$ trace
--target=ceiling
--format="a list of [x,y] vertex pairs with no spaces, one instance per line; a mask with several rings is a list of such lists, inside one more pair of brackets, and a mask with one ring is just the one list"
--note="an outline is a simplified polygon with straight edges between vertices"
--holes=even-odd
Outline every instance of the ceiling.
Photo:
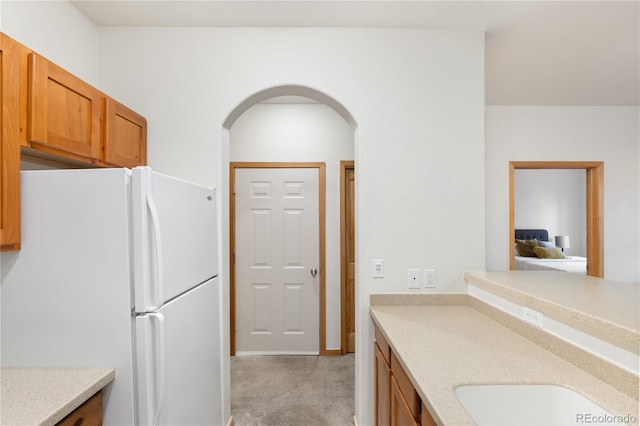
[[175,27],[316,27],[476,29],[486,31],[486,103],[490,105],[640,105],[640,1],[455,1],[392,1],[268,0],[247,1],[243,0],[214,1],[210,0],[125,0],[71,0],[72,4],[98,26]]

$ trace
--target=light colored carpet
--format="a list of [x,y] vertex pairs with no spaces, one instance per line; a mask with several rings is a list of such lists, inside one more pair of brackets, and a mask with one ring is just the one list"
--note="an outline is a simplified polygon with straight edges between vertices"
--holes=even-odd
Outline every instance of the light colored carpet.
[[231,410],[235,426],[349,426],[353,424],[355,386],[354,353],[341,356],[277,356],[231,357]]

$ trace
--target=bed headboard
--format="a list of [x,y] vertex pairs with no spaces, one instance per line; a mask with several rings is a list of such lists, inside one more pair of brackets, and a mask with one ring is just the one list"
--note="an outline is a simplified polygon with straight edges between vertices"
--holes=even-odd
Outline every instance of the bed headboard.
[[549,241],[548,231],[544,229],[515,229],[515,239],[520,240],[530,240],[535,238],[540,241]]

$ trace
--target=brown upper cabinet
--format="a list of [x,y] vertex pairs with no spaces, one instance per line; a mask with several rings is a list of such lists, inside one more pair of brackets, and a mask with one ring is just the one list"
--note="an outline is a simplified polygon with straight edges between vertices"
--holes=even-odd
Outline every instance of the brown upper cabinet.
[[27,121],[27,136],[23,144],[33,150],[59,157],[57,161],[72,160],[97,166],[122,167],[133,167],[146,164],[146,143],[147,123],[145,118],[77,77],[36,53],[32,52],[27,55],[28,84]]
[[0,108],[1,139],[0,149],[0,244],[3,250],[18,250],[20,246],[20,127],[20,62],[14,59],[19,58],[22,46],[0,33],[0,100],[2,108]]
[[3,61],[3,69],[11,69],[11,80],[6,82],[16,94],[18,139],[23,155],[50,160],[78,167],[133,167],[146,164],[146,143],[147,123],[145,118],[36,52],[1,33],[3,45],[11,46],[9,54]]
[[118,102],[110,98],[105,98],[105,111],[104,150],[104,162],[110,165],[115,165],[125,167],[133,167],[146,164],[146,146],[147,122],[145,118]]
[[0,121],[2,125],[0,157],[0,241],[2,250],[18,250],[20,246],[20,161],[22,156],[78,167],[133,167],[146,164],[147,134],[147,122],[145,118],[49,60],[4,34],[0,33],[0,69],[1,75],[0,96],[1,100]]
[[28,125],[27,140],[32,148],[63,156],[69,156],[97,164],[101,159],[101,139],[102,93],[98,90],[67,71],[35,53],[28,53],[28,100],[27,117]]

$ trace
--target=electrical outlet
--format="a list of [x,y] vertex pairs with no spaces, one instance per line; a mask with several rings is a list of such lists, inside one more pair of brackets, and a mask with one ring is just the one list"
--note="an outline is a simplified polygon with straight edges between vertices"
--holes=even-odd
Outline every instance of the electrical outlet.
[[420,269],[409,269],[408,272],[408,279],[407,284],[409,289],[418,289],[422,286],[421,285]]
[[525,307],[523,307],[523,316],[524,320],[538,327],[543,328],[543,314],[535,310]]
[[433,269],[424,269],[423,272],[423,283],[425,288],[435,288],[436,286],[436,281],[435,270]]

